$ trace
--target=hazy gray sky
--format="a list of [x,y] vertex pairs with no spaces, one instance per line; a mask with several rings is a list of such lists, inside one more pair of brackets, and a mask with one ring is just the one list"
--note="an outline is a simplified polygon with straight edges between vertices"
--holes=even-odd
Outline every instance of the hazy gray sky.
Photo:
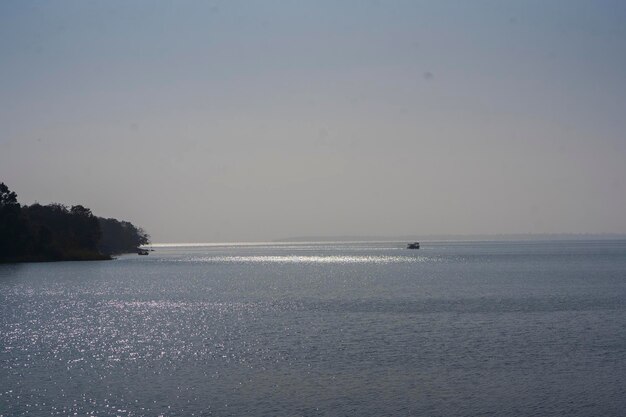
[[100,215],[130,220],[146,228],[156,241],[210,241],[267,240],[296,235],[375,235],[572,232],[626,232],[626,1],[503,1],[129,1],[4,1],[0,2],[0,179],[18,193],[21,202],[84,204]]

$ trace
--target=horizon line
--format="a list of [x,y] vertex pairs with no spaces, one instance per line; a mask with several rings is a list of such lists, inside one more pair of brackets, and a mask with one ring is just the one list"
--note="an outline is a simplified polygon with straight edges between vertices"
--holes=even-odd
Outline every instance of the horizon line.
[[156,242],[142,246],[165,247],[193,247],[216,246],[250,246],[329,243],[405,243],[409,241],[426,241],[430,242],[447,241],[489,241],[512,240],[580,240],[588,239],[613,240],[626,239],[626,233],[502,233],[498,234],[433,234],[423,235],[418,239],[414,235],[396,236],[309,236],[285,238],[274,240],[244,241],[184,242]]

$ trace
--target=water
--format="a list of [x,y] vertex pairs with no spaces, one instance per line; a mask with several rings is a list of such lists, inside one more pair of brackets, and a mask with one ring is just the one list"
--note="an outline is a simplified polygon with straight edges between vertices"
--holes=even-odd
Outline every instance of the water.
[[418,251],[405,250],[400,243],[312,244],[159,248],[149,256],[127,255],[113,261],[0,265],[0,416],[90,415],[110,416],[271,415],[586,416],[624,416],[626,400],[626,241],[574,241],[570,242],[427,243]]

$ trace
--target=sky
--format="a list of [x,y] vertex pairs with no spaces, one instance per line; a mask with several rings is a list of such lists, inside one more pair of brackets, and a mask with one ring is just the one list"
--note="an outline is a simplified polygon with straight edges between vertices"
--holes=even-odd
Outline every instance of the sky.
[[43,1],[5,0],[0,3],[0,180],[17,192],[20,203],[84,204],[97,215],[128,220],[147,229],[155,242],[265,241],[296,236],[380,236],[453,234],[562,233],[626,233],[626,2],[618,0],[328,1]]

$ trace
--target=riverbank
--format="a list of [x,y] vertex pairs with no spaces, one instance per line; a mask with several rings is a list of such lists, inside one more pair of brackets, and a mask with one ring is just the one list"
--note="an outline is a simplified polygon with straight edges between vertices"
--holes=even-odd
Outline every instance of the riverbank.
[[81,205],[66,206],[59,203],[22,205],[17,201],[17,194],[9,189],[4,183],[0,183],[0,263],[110,260],[114,254],[137,252],[139,247],[149,243],[149,236],[144,230],[127,221],[95,216],[89,209]]

